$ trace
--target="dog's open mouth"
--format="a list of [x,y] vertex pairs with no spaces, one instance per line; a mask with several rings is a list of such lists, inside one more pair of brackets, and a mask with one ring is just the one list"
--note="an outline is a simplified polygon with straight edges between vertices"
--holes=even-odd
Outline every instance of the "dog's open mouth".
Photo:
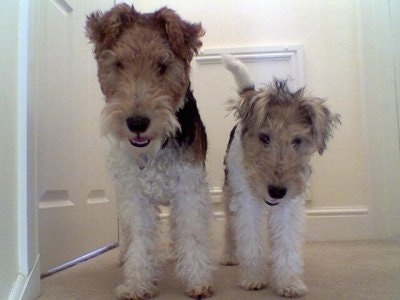
[[130,143],[132,146],[141,148],[145,147],[150,144],[150,139],[148,138],[137,136],[136,137],[129,139]]

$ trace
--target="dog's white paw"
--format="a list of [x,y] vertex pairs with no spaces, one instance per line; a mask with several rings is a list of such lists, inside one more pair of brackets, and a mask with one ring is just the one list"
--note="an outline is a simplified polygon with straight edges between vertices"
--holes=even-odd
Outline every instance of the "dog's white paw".
[[203,286],[199,287],[189,287],[185,292],[186,295],[192,298],[194,298],[198,299],[210,297],[214,294],[214,291],[212,287],[210,286]]
[[131,289],[129,286],[122,284],[117,287],[115,291],[118,298],[118,299],[125,300],[146,300],[152,298],[157,295],[155,290],[150,291],[140,290],[135,291]]
[[240,286],[245,289],[248,290],[259,290],[263,289],[267,287],[267,283],[263,281],[253,280],[243,280],[240,282]]
[[301,279],[296,279],[294,280],[288,284],[277,285],[273,288],[277,294],[281,296],[294,298],[295,297],[301,297],[307,294],[308,293],[308,289],[304,283]]

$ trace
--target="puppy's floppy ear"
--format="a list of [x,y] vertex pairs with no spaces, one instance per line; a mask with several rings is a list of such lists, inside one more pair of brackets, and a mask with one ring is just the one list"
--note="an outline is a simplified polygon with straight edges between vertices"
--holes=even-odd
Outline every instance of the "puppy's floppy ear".
[[304,107],[308,115],[312,128],[313,139],[314,139],[318,152],[321,156],[325,149],[327,141],[333,136],[333,129],[341,123],[339,114],[332,113],[326,105],[325,106],[324,100],[317,98],[305,98],[303,103],[303,107]]
[[95,48],[94,50],[97,55],[103,50],[110,49],[113,43],[119,38],[125,27],[126,27],[133,23],[139,14],[133,7],[123,3],[115,6],[112,9],[105,13],[97,11],[87,16],[86,25],[86,34],[90,41],[94,44]]
[[268,114],[269,105],[270,99],[269,91],[257,92],[254,90],[248,90],[240,93],[240,97],[238,101],[231,101],[230,110],[234,111],[236,117],[241,120],[251,128],[258,128],[261,126]]
[[169,43],[173,52],[184,59],[186,62],[190,62],[195,54],[197,54],[199,49],[203,44],[200,39],[205,33],[200,23],[190,23],[185,21],[181,19],[177,13],[173,10],[172,10],[165,7],[155,12],[155,17],[163,28],[167,34]]

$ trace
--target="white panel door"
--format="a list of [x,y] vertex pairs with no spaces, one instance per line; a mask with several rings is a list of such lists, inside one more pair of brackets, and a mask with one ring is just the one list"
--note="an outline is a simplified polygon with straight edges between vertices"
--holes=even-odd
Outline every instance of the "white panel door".
[[34,162],[36,170],[36,196],[39,201],[39,242],[42,273],[103,247],[116,243],[118,236],[118,226],[115,208],[115,201],[108,186],[104,160],[104,148],[99,132],[99,116],[104,100],[97,83],[95,63],[84,30],[86,15],[94,10],[111,8],[114,0],[93,0],[89,1],[73,0],[39,0],[36,9],[36,36],[32,54],[36,71],[36,93],[31,105],[34,109],[35,139]]

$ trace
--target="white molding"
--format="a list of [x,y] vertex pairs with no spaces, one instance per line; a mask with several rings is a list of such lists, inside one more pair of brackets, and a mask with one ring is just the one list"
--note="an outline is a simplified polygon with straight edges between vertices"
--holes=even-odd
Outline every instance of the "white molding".
[[214,187],[210,188],[210,195],[213,203],[221,203],[222,201],[222,188],[220,187]]
[[40,293],[40,261],[38,254],[31,270],[28,275],[18,274],[18,275],[14,283],[11,291],[8,297],[8,300],[28,300],[37,299]]
[[221,58],[221,54],[229,54],[233,55],[244,62],[281,61],[287,62],[290,64],[290,68],[293,75],[288,79],[294,81],[296,87],[303,87],[305,84],[304,74],[303,51],[302,46],[298,45],[289,45],[287,46],[273,46],[263,47],[265,46],[249,47],[223,48],[204,49],[199,55],[195,57],[195,61],[200,65],[214,64],[218,64],[222,63]]
[[18,85],[17,96],[18,100],[17,109],[17,163],[18,201],[18,254],[19,272],[26,276],[29,271],[29,256],[28,241],[29,239],[28,218],[32,218],[32,212],[28,212],[28,156],[28,134],[28,111],[28,53],[29,13],[29,4],[25,1],[19,1],[18,38],[18,63],[17,68],[18,76],[17,87]]
[[336,216],[364,216],[368,215],[368,208],[365,206],[361,206],[357,207],[333,207],[311,208],[306,208],[306,215],[310,217],[315,217]]
[[323,208],[306,210],[306,224],[305,239],[308,241],[324,241],[347,240],[361,240],[379,238],[379,236],[374,236],[372,228],[371,216],[367,207],[332,207],[330,208]]
[[[378,237],[373,236],[373,232],[371,229],[371,216],[367,206],[313,207],[307,207],[307,203],[305,206],[306,220],[305,240],[310,241],[314,241],[355,240],[377,238]],[[210,191],[214,207],[214,215],[217,220],[225,220],[225,215],[222,203],[222,189],[219,187],[212,187]]]
[[[305,241],[328,241],[351,240],[356,240],[378,238],[378,236],[374,236],[371,227],[371,216],[367,206],[356,206],[310,207],[304,206],[306,215],[306,222]],[[214,218],[223,223],[218,222],[216,226],[223,226],[225,217],[222,201],[222,187],[211,187],[210,192],[214,209]],[[166,207],[159,216],[163,220],[167,219],[169,215],[169,211]],[[223,232],[222,228],[217,229]]]

